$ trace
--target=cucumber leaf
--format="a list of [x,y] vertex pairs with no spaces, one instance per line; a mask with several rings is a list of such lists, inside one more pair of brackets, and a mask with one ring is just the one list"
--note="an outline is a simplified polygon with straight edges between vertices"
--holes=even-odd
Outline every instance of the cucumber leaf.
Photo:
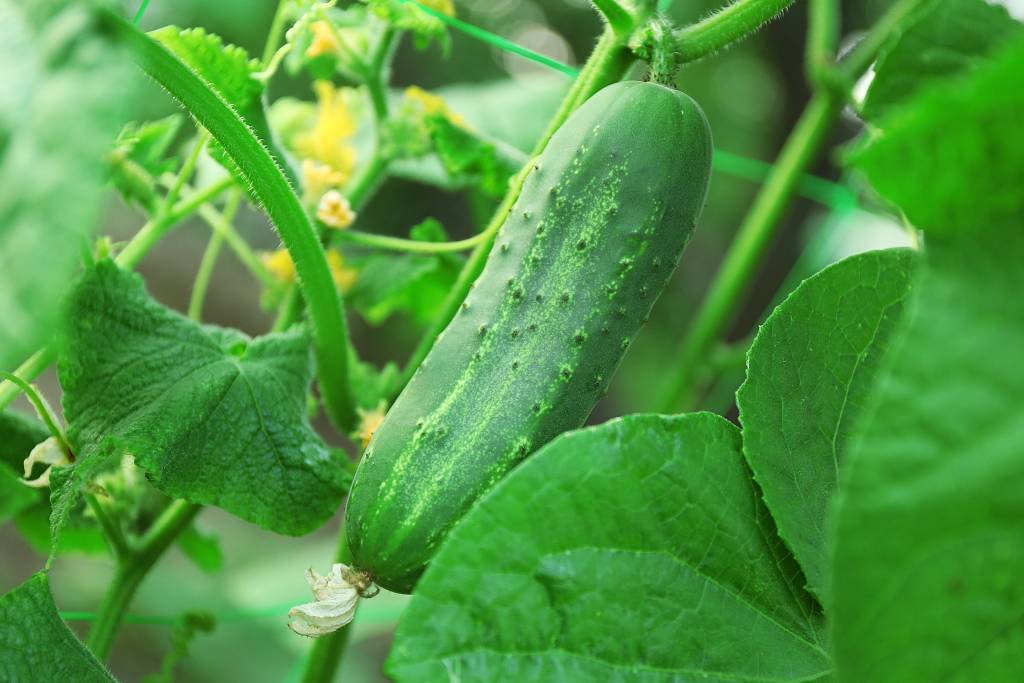
[[104,178],[103,156],[124,120],[122,116],[134,99],[137,76],[103,27],[94,4],[68,1],[28,2],[0,1],[0,70],[4,81],[0,93],[0,319],[0,368],[10,369],[46,340],[56,318],[60,296],[73,276],[101,210]]
[[937,81],[967,71],[994,49],[1013,37],[1021,35],[1022,24],[1011,17],[1005,7],[980,0],[941,0],[928,4],[918,20],[902,33],[880,58],[875,68],[875,76],[867,93],[862,112],[866,119],[876,120],[908,100],[919,90]]
[[[308,338],[300,331],[251,339],[236,331],[199,325],[151,300],[138,276],[120,271],[113,263],[105,260],[88,272],[71,292],[59,356],[59,370],[68,435],[78,457],[71,486],[81,485],[107,457],[129,451],[159,491],[196,503],[217,505],[240,517],[275,532],[298,535],[313,530],[335,512],[347,487],[348,474],[309,426],[305,405],[312,372]],[[58,526],[62,505],[53,504]]]
[[1016,224],[1000,233],[932,240],[911,307],[912,322],[880,384],[880,399],[856,438],[841,491],[833,570],[835,653],[843,680],[888,682],[1023,680],[1024,674],[1024,584],[1018,578],[1024,562],[1024,540],[1019,521],[1024,518],[1024,417],[1019,404],[1024,392],[1024,302],[1014,294],[1024,289],[1024,234]]
[[82,644],[60,618],[50,593],[46,574],[39,573],[0,598],[0,679],[7,681],[72,681],[85,683],[102,682],[110,683],[115,680],[99,661]]
[[387,669],[397,681],[470,680],[696,680],[820,680],[831,666],[821,643],[816,605],[799,587],[803,579],[778,537],[742,456],[739,431],[724,419],[705,413],[679,416],[635,415],[561,436],[527,460],[481,500],[451,532],[422,578],[398,629]]
[[883,354],[900,321],[904,302],[910,290],[915,253],[906,248],[864,253],[841,261],[802,283],[762,325],[748,353],[747,378],[737,393],[745,454],[781,535],[802,567],[815,594],[824,599],[828,564],[828,509],[845,462],[849,433],[874,385]]
[[[1024,42],[1020,42],[962,81],[915,98],[899,128],[891,129],[869,149],[869,178],[889,197],[900,204],[926,234],[925,256],[907,308],[908,326],[893,344],[878,385],[878,395],[855,431],[837,507],[832,575],[834,652],[842,680],[911,683],[930,681],[1009,681],[1024,680],[1024,584],[1018,579],[1024,562],[1024,456],[1024,415],[1019,404],[1024,391],[1024,265],[1024,198],[1019,191],[1024,172],[1024,138],[1019,119],[1024,93],[1016,84],[1024,66]],[[886,172],[879,163],[898,158],[900,163]]]
[[1024,194],[1021,190],[1021,180],[1024,176],[1024,128],[1019,123],[1024,104],[1024,88],[1018,87],[1024,68],[1024,38],[999,50],[993,58],[982,63],[967,77],[951,81],[946,87],[926,90],[903,109],[895,111],[881,123],[885,135],[876,135],[852,155],[851,162],[863,171],[880,194],[900,208],[914,225],[931,232],[979,232],[993,226],[1020,224],[1024,211]]

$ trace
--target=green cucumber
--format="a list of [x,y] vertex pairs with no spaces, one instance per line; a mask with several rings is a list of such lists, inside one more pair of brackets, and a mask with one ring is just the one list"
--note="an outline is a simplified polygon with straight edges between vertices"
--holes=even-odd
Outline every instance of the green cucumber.
[[[522,459],[559,434],[582,425],[605,390],[616,367],[668,281],[691,234],[706,197],[711,161],[710,129],[700,107],[685,94],[659,85],[632,81],[607,86],[580,107],[555,134],[525,180],[520,196],[498,232],[485,268],[455,316],[374,434],[358,467],[347,508],[347,537],[355,565],[385,589],[409,593],[440,541],[468,507]],[[587,454],[581,454],[581,475]]]

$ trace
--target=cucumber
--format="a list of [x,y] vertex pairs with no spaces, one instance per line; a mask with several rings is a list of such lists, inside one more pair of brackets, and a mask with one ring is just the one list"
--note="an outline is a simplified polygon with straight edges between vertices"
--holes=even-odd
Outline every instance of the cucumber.
[[554,135],[526,179],[520,195],[497,234],[488,261],[460,309],[376,431],[358,466],[347,509],[347,538],[355,566],[387,590],[409,593],[436,547],[469,506],[521,460],[559,434],[582,425],[605,390],[616,367],[668,281],[691,234],[706,197],[711,157],[710,129],[700,107],[686,95],[660,85],[633,81],[608,85],[580,107]]

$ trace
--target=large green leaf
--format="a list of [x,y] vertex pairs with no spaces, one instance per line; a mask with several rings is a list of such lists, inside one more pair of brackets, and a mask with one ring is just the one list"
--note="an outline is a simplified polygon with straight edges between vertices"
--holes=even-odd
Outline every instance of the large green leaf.
[[849,433],[873,387],[881,359],[898,324],[911,283],[915,253],[904,248],[856,255],[832,266],[801,284],[761,327],[748,354],[747,378],[737,394],[745,453],[781,535],[793,551],[815,593],[823,599],[828,568],[828,510],[846,454]]
[[0,320],[0,368],[10,369],[46,339],[56,317],[58,300],[72,277],[101,207],[103,176],[102,157],[122,122],[123,111],[133,98],[135,73],[104,32],[92,3],[77,2],[0,0],[0,73],[4,74],[0,95]]
[[[868,150],[871,180],[903,208],[926,233],[925,256],[908,309],[909,325],[890,351],[875,400],[855,432],[839,499],[832,578],[834,649],[842,680],[910,683],[938,681],[1024,681],[1024,583],[1019,578],[1024,562],[1024,415],[1019,402],[1024,394],[1024,209],[1024,131],[1019,124],[1024,92],[1018,85],[1024,64],[1024,43],[1018,44],[959,84],[914,99],[902,124]],[[899,163],[887,169],[880,164],[884,159]]]
[[242,518],[281,533],[302,534],[318,526],[335,512],[346,489],[347,475],[340,461],[331,454],[308,424],[305,404],[311,376],[309,343],[300,331],[251,339],[233,330],[200,326],[150,300],[139,277],[119,270],[106,260],[87,273],[71,293],[59,361],[65,416],[69,424],[68,435],[79,457],[75,468],[89,469],[109,455],[127,450],[161,492],[197,503],[218,505]]
[[60,618],[54,605],[45,574],[41,572],[0,598],[0,681],[65,681],[78,683],[111,682],[115,680],[75,636]]
[[976,232],[990,225],[1020,224],[1024,211],[1024,192],[1020,191],[1024,170],[1024,129],[1020,120],[1024,105],[1024,87],[1020,86],[1024,65],[1024,40],[1018,40],[975,69],[969,77],[951,82],[948,87],[928,89],[882,122],[884,132],[855,154],[853,162],[865,172],[875,189],[900,208],[915,225],[934,232]]
[[881,385],[881,396],[853,449],[842,491],[833,574],[835,651],[843,680],[910,683],[917,681],[1024,681],[1024,583],[1019,579],[1024,560],[1024,413],[1019,402],[1024,393],[1024,304],[1024,233],[1017,224],[1004,232],[929,244],[929,260],[918,283],[912,323]]
[[820,642],[814,604],[799,586],[804,579],[780,542],[741,455],[739,430],[722,418],[706,413],[680,416],[631,416],[560,437],[526,461],[486,496],[453,529],[419,583],[397,633],[388,671],[399,681],[463,680],[468,681],[572,681],[623,680],[808,681],[826,677],[830,664]]
[[881,57],[875,68],[875,74],[862,109],[865,117],[874,120],[911,98],[917,91],[933,82],[968,70],[979,60],[1012,37],[1020,35],[1022,25],[1010,17],[1005,7],[980,0],[941,0],[929,3],[920,19],[907,29]]

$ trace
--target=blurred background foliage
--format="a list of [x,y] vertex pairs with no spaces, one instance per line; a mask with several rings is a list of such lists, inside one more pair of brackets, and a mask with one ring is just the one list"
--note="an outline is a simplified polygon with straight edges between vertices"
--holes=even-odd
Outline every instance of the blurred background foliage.
[[[303,539],[274,536],[215,509],[207,509],[198,525],[211,533],[188,538],[190,557],[175,551],[160,563],[142,586],[115,649],[111,668],[121,680],[134,681],[159,671],[168,652],[188,641],[188,656],[177,665],[176,681],[283,681],[294,675],[299,653],[309,644],[285,628],[287,608],[307,599],[303,571],[332,557],[338,519]],[[733,49],[681,69],[677,84],[700,103],[710,119],[719,156],[704,217],[676,275],[623,364],[608,395],[591,418],[593,424],[621,414],[652,410],[663,387],[664,369],[758,186],[731,154],[770,163],[808,98],[802,58],[807,9],[799,2],[783,18]],[[450,109],[490,135],[526,152],[533,144],[569,84],[569,77],[454,31],[448,44],[419,49],[407,38],[398,49],[391,84],[397,92],[412,84],[444,95]],[[895,244],[907,239],[896,225],[874,213],[856,180],[837,177],[836,146],[859,131],[859,122],[850,114],[835,131],[832,151],[813,169],[817,176],[844,184],[816,200],[800,197],[788,212],[781,235],[730,337],[745,340],[774,302],[802,278],[851,253]],[[601,29],[599,19],[586,0],[462,0],[456,3],[458,17],[573,66],[583,62]],[[442,191],[407,178],[391,178],[358,218],[358,229],[404,237],[425,218],[436,218],[453,240],[473,235],[492,210],[496,200],[479,192]],[[272,0],[152,0],[141,24],[144,28],[201,26],[258,56],[276,5]],[[139,268],[156,299],[184,311],[210,228],[194,218],[160,243]],[[272,315],[260,306],[260,290],[235,255],[225,254],[217,264],[203,318],[256,335],[268,329]],[[50,573],[58,604],[74,625],[99,603],[112,566],[99,544],[84,537],[81,551],[62,556]],[[405,596],[384,595],[362,606],[339,681],[377,681]],[[404,359],[418,338],[425,316],[368,314],[350,316],[355,343],[365,359],[379,365]],[[38,570],[45,558],[8,523],[0,527],[0,592],[6,591]],[[726,351],[719,355],[735,370],[705,397],[704,407],[733,416],[732,394],[742,377],[743,355]],[[279,243],[263,215],[244,207],[236,221],[238,231],[257,249],[273,250]],[[843,31],[854,35],[888,6],[887,0],[845,1]],[[105,232],[126,240],[141,224],[138,212],[120,203],[113,192]],[[271,98],[314,99],[308,74],[280,72],[271,85]],[[721,4],[718,0],[676,0],[669,12],[677,23],[693,22]],[[141,119],[157,119],[177,111],[170,99],[150,83]],[[418,309],[436,302],[444,290],[422,280],[416,288]],[[60,391],[52,373],[40,379],[42,390],[55,401]],[[184,620],[185,613],[212,613],[213,628],[203,619]],[[41,520],[22,519],[22,531]]]

